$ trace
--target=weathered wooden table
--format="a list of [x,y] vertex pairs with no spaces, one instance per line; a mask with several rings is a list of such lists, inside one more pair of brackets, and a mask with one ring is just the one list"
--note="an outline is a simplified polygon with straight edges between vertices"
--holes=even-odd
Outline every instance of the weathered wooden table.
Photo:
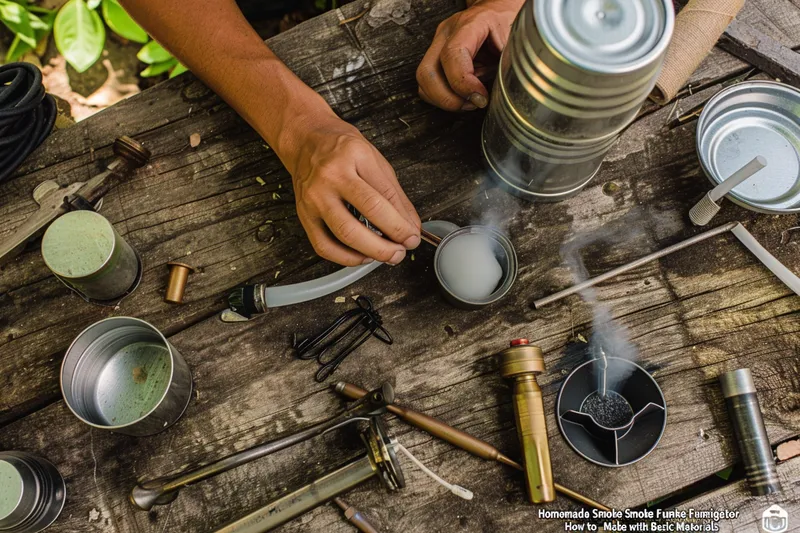
[[[639,350],[640,363],[654,375],[664,391],[669,411],[667,429],[657,450],[634,467],[600,468],[576,456],[560,435],[551,412],[560,382],[583,356],[566,345],[591,335],[592,309],[577,296],[537,312],[530,302],[574,282],[559,253],[560,246],[579,232],[624,226],[639,229],[583,252],[590,273],[599,273],[697,232],[686,219],[689,205],[709,188],[695,155],[693,112],[722,87],[757,72],[724,52],[714,50],[677,103],[660,109],[648,105],[613,150],[592,185],[575,198],[556,204],[529,204],[505,194],[486,180],[479,148],[480,113],[447,114],[419,101],[413,73],[439,21],[464,6],[448,0],[360,0],[272,39],[269,45],[309,84],[322,94],[341,116],[357,125],[391,162],[423,219],[438,218],[465,224],[490,216],[505,227],[519,252],[520,274],[510,296],[490,309],[470,313],[449,307],[437,292],[430,249],[424,246],[398,268],[383,267],[338,296],[370,295],[397,341],[390,347],[371,341],[344,363],[334,377],[369,387],[392,380],[401,401],[486,439],[514,458],[519,452],[507,387],[492,356],[515,337],[527,337],[545,349],[548,370],[542,377],[556,480],[616,508],[639,506],[695,484],[739,460],[716,378],[720,372],[746,366],[753,370],[772,443],[800,434],[800,301],[728,235],[604,283],[597,291]],[[224,324],[217,317],[231,288],[255,280],[278,284],[308,279],[335,269],[316,258],[296,219],[290,177],[264,142],[219,99],[189,74],[160,85],[51,137],[0,192],[0,239],[35,209],[30,191],[45,178],[67,183],[91,177],[110,156],[110,145],[118,135],[136,136],[154,152],[153,162],[107,196],[102,212],[143,255],[146,270],[141,287],[116,310],[92,306],[75,297],[49,273],[35,247],[1,270],[0,292],[0,448],[37,452],[55,463],[67,479],[68,503],[51,532],[207,532],[364,453],[353,428],[340,430],[184,490],[174,503],[147,513],[133,511],[125,497],[137,480],[175,473],[325,419],[345,404],[325,386],[313,382],[314,364],[294,359],[289,346],[292,333],[310,334],[347,308],[330,298],[276,311],[245,324]],[[162,329],[189,361],[197,393],[180,423],[157,436],[137,439],[91,429],[74,418],[60,399],[58,373],[63,351],[79,330],[112,314],[140,317]],[[538,519],[538,508],[526,503],[521,474],[469,455],[391,418],[390,429],[437,473],[476,492],[471,503],[454,497],[409,465],[407,489],[389,495],[374,479],[347,496],[386,531],[564,531],[564,521]],[[779,465],[785,492],[776,498],[750,498],[742,481],[679,504],[684,507],[738,509],[741,518],[720,523],[722,531],[757,532],[762,511],[775,501],[791,511],[790,531],[800,531],[800,458]],[[796,217],[758,216],[727,203],[715,223],[740,219],[771,252],[796,272],[800,269],[800,237],[783,231],[797,225]],[[800,4],[795,0],[750,0],[739,18],[792,46],[800,45]],[[169,260],[188,262],[200,270],[189,281],[185,306],[171,306],[162,301]],[[282,531],[351,531],[336,509],[325,505],[283,527]],[[546,509],[575,509],[576,505],[561,497]],[[203,142],[193,150],[187,141],[196,132]]]

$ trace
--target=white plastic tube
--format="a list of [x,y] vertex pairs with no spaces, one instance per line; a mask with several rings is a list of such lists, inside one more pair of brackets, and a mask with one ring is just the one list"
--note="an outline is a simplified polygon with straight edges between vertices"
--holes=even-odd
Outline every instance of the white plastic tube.
[[792,272],[762,246],[743,225],[738,224],[730,230],[757,258],[796,294],[800,296],[800,278]]
[[270,308],[291,305],[312,300],[323,297],[340,290],[354,283],[367,275],[384,263],[374,261],[368,264],[352,267],[346,267],[334,273],[309,281],[289,285],[264,287],[263,298],[266,308]]

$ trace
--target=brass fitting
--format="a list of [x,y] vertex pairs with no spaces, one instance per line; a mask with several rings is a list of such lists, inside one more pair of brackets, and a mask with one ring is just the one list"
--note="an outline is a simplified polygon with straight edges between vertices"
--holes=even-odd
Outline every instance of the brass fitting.
[[183,298],[189,274],[194,273],[195,269],[188,265],[178,262],[169,262],[170,274],[164,300],[169,303],[182,304]]
[[547,430],[541,389],[537,383],[535,375],[545,370],[542,350],[538,346],[530,345],[528,339],[518,339],[511,341],[511,347],[500,353],[500,371],[503,378],[513,379],[513,402],[517,429],[523,453],[523,464],[526,478],[527,492],[532,503],[542,503],[554,501],[556,496],[552,473]]

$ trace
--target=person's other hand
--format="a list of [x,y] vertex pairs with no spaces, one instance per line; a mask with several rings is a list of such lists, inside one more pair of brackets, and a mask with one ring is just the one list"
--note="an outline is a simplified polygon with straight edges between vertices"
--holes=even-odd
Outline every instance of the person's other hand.
[[439,25],[431,45],[427,51],[416,72],[420,97],[428,103],[449,111],[467,111],[488,106],[488,91],[478,77],[484,65],[477,59],[479,55],[496,58],[506,45],[512,24],[524,0],[478,0],[465,10],[451,16]]
[[[341,265],[354,266],[375,260],[395,265],[402,261],[408,249],[416,248],[420,242],[420,220],[413,206],[403,191],[391,166],[373,145],[367,141],[355,127],[332,115],[321,120],[315,119],[312,126],[299,142],[296,155],[285,162],[293,177],[298,217],[318,255]],[[383,238],[370,230],[347,209],[346,203],[350,204],[384,234]]]

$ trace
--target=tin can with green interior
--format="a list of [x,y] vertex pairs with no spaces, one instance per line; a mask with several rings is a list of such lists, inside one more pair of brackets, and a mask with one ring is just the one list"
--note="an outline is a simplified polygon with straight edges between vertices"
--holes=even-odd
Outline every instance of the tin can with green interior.
[[0,531],[12,533],[37,533],[45,529],[55,521],[61,512],[65,503],[66,489],[64,480],[54,465],[42,458],[26,452],[7,451],[0,453]]
[[101,215],[92,211],[74,211],[65,214],[54,221],[47,230],[43,238],[41,248],[44,261],[53,274],[89,302],[113,305],[135,289],[141,279],[142,267],[138,254],[119,234],[111,223]]
[[562,200],[580,191],[592,178],[620,133],[635,117],[655,83],[672,33],[674,15],[671,2],[664,0],[529,0],[520,10],[502,56],[489,110],[483,126],[482,145],[491,173],[512,193],[530,200]]

